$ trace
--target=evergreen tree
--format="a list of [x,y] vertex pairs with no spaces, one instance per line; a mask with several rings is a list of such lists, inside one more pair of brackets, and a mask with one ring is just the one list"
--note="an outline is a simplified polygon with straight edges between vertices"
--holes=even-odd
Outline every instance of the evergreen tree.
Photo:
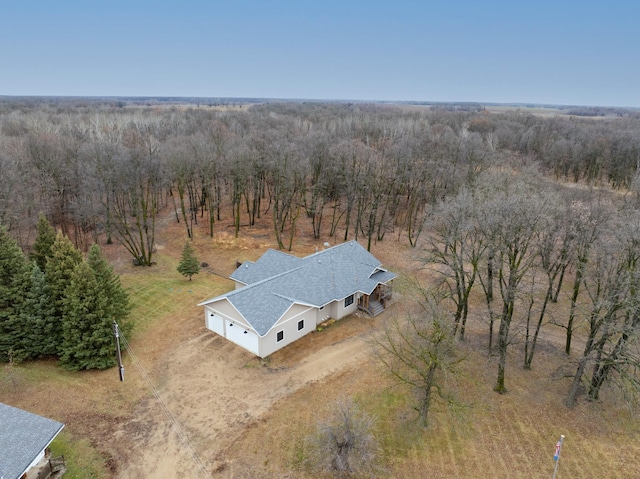
[[75,269],[63,300],[63,337],[61,347],[61,361],[64,366],[73,370],[96,369],[105,369],[116,365],[112,319],[109,314],[111,300],[103,290],[101,284],[88,262],[82,262]]
[[193,248],[190,242],[188,240],[183,249],[182,256],[177,269],[183,276],[188,277],[190,281],[193,275],[199,273],[200,267],[199,261],[196,256]]
[[113,270],[103,255],[100,248],[97,244],[93,244],[90,248],[88,253],[87,262],[93,271],[100,287],[109,300],[107,308],[106,314],[111,322],[115,321],[118,323],[120,331],[126,336],[132,330],[132,325],[128,318],[130,307],[129,299],[128,295],[122,286],[119,277]]
[[30,259],[36,262],[40,269],[44,272],[47,260],[52,254],[52,247],[56,239],[56,232],[44,215],[41,213],[38,220],[37,227],[37,234],[32,248],[33,250],[30,255]]
[[62,340],[62,325],[64,310],[63,302],[66,289],[69,285],[75,269],[82,261],[82,255],[73,245],[69,239],[61,234],[58,234],[54,243],[51,249],[51,255],[46,264],[45,274],[53,307],[53,315],[51,319],[51,331],[52,339],[56,344],[60,345]]
[[42,356],[57,354],[58,345],[54,333],[54,327],[56,323],[55,312],[44,273],[34,261],[33,265],[30,284],[21,314],[21,321],[26,331],[25,338],[25,350],[29,358],[36,358]]
[[0,224],[0,360],[7,361],[11,352],[13,359],[19,361],[26,356],[24,349],[24,339],[26,331],[21,322],[20,313],[22,309],[29,282],[29,266],[23,252],[15,240],[9,235],[4,226]]

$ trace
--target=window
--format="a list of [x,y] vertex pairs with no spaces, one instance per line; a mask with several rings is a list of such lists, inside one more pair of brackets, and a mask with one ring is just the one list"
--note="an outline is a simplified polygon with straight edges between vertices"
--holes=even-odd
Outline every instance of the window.
[[283,340],[284,338],[284,331],[279,331],[277,334],[277,342],[279,342]]
[[302,330],[303,328],[304,330],[304,320],[300,320],[299,322],[298,320],[298,331]]
[[346,297],[344,301],[344,306],[345,308],[353,304],[354,302],[354,295],[349,295],[351,296]]

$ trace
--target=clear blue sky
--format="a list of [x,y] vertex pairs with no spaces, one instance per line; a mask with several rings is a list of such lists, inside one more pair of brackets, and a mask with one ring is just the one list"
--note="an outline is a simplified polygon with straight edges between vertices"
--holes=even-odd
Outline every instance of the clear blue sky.
[[363,1],[335,0],[181,0],[2,0],[0,7],[0,95],[149,96],[255,97],[269,98],[509,102],[640,107],[640,0],[415,0]]

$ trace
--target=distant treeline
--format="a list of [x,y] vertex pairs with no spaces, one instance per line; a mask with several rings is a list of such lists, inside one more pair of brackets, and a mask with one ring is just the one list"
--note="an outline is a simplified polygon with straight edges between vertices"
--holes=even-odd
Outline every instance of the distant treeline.
[[636,119],[640,118],[640,111],[626,108],[600,107],[568,107],[562,110],[564,114],[577,116],[598,117],[617,117],[626,118],[630,117]]

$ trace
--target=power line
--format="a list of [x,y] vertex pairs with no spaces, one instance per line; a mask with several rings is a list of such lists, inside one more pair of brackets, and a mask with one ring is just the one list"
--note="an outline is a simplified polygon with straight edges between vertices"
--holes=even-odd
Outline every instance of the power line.
[[146,383],[175,430],[182,442],[189,452],[193,460],[207,479],[212,477],[208,471],[192,445],[177,419],[160,396],[151,379],[124,336],[120,331],[120,338],[134,365]]

